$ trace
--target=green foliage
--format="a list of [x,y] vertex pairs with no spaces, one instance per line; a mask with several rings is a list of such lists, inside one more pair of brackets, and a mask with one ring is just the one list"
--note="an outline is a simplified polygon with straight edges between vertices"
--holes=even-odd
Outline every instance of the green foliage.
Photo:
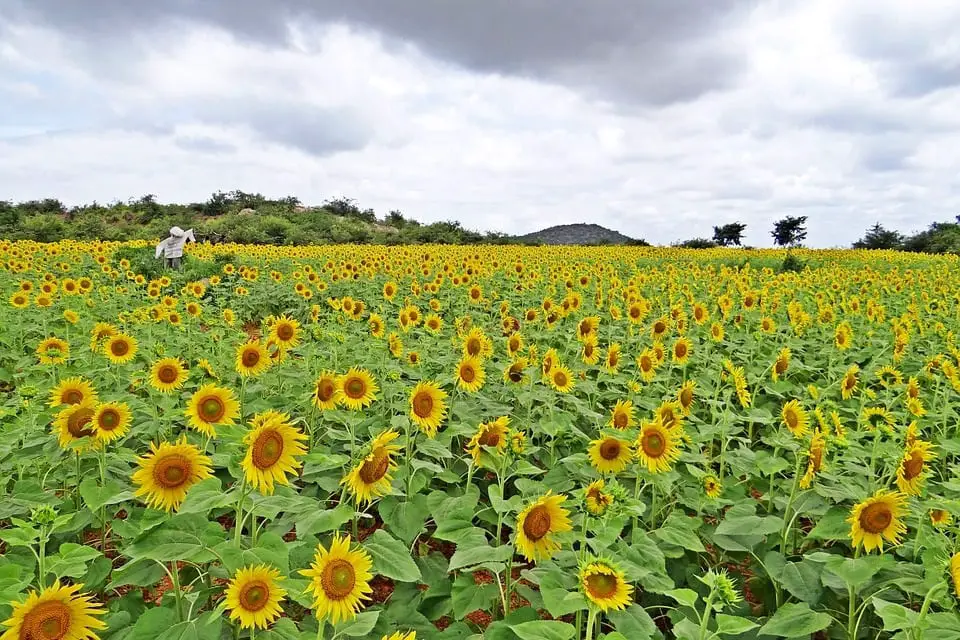
[[788,216],[775,223],[774,228],[771,234],[776,245],[786,247],[799,245],[807,236],[806,224],[807,216]]
[[745,223],[735,222],[713,227],[714,231],[713,242],[720,246],[731,246],[733,245],[740,246],[743,234],[747,226]]
[[868,229],[864,237],[857,241],[852,245],[854,249],[898,249],[903,245],[904,239],[902,234],[894,230],[885,229],[879,222]]
[[708,249],[717,247],[718,243],[712,240],[704,238],[694,238],[692,239],[676,243],[673,246],[692,249]]

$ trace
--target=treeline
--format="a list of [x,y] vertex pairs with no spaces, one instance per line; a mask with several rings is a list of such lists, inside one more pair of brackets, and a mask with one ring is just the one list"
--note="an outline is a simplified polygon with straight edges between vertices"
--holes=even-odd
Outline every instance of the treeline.
[[[852,249],[899,250],[911,252],[939,254],[960,254],[960,214],[954,222],[937,222],[932,224],[925,230],[908,235],[886,228],[878,222],[867,230],[862,238],[853,243]],[[742,241],[747,225],[740,222],[736,222],[713,227],[714,233],[711,239],[702,237],[673,243],[677,247],[701,249],[730,246],[742,246]],[[776,245],[788,247],[799,246],[806,237],[806,216],[789,216],[774,223],[771,235]]]
[[113,240],[153,239],[165,237],[172,226],[194,229],[199,241],[255,244],[298,245],[337,243],[418,244],[503,244],[520,242],[512,236],[495,232],[482,233],[466,229],[456,220],[423,224],[408,218],[398,211],[392,211],[380,218],[372,208],[361,209],[354,200],[347,198],[332,199],[317,207],[305,207],[295,196],[270,200],[259,193],[231,192],[216,192],[206,202],[187,204],[160,204],[153,195],[105,205],[96,203],[68,208],[56,198],[15,203],[0,200],[0,238],[21,239],[50,242],[66,239],[90,240],[94,239]]

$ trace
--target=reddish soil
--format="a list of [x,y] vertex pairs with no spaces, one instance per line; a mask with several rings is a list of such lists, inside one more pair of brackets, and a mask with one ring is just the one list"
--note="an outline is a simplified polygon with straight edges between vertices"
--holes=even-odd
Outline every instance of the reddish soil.
[[433,622],[434,625],[438,630],[443,631],[452,624],[452,618],[449,616],[444,616]]
[[376,604],[381,604],[385,602],[392,596],[394,589],[394,583],[391,579],[378,575],[370,581],[370,585],[373,591],[371,595],[372,602]]
[[492,616],[488,612],[481,610],[476,610],[466,615],[465,619],[483,630],[485,630],[493,620]]

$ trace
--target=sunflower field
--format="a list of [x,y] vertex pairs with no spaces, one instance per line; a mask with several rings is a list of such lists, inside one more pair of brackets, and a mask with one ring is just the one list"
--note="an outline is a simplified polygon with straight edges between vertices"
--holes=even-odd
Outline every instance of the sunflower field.
[[189,246],[188,269],[163,271],[128,257],[153,248],[142,243],[0,243],[0,640],[430,639],[597,640],[776,638],[940,640],[960,637],[960,410],[960,259],[884,252],[796,250],[804,270],[782,270],[783,251],[557,247]]

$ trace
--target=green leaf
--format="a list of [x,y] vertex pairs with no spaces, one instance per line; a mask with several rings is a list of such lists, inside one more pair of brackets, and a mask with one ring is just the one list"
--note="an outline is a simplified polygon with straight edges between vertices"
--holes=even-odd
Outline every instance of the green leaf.
[[730,518],[728,517],[723,520],[716,529],[716,534],[721,535],[742,536],[767,535],[781,531],[784,523],[781,518],[774,516],[768,516],[764,517],[753,515],[740,517]]
[[66,576],[75,578],[84,575],[87,570],[87,563],[102,555],[97,549],[73,543],[63,543],[60,547],[58,553],[51,558],[46,570],[59,578]]
[[217,522],[209,522],[205,515],[197,514],[177,515],[168,520],[162,525],[142,536],[128,546],[125,554],[133,560],[146,559],[162,562],[174,561],[207,562],[216,558],[210,550],[225,540],[226,536],[224,531]]
[[785,589],[800,600],[812,605],[818,602],[822,593],[822,587],[820,579],[821,568],[816,563],[806,560],[799,563],[790,562],[785,565],[781,574],[781,582]]
[[429,509],[426,498],[423,494],[417,494],[403,501],[391,496],[384,497],[380,502],[378,509],[379,514],[390,531],[395,534],[402,540],[410,545],[424,528],[424,524],[429,515]]
[[191,488],[186,498],[178,510],[179,514],[201,513],[205,514],[213,510],[233,505],[235,501],[231,492],[224,491],[221,482],[218,478],[209,478],[202,481]]
[[893,631],[903,629],[912,629],[917,623],[919,617],[918,613],[899,604],[885,601],[875,597],[871,600],[876,611],[883,621],[885,631]]
[[717,633],[724,635],[740,635],[760,625],[750,620],[741,617],[722,614],[716,614],[717,628]]
[[376,625],[381,611],[364,611],[348,622],[343,622],[335,627],[336,633],[345,635],[351,637],[366,637]]
[[327,510],[315,510],[298,516],[296,524],[296,531],[298,538],[305,538],[317,534],[335,530],[350,520],[354,514],[354,508],[346,504],[341,504],[334,508]]
[[149,608],[141,614],[134,625],[132,631],[126,640],[152,640],[171,628],[176,624],[177,616],[176,612],[172,609],[161,607]]
[[812,540],[837,540],[849,538],[850,529],[850,525],[847,521],[849,514],[848,510],[836,507],[833,507],[818,521],[816,527],[805,537]]
[[177,624],[171,627],[157,637],[157,640],[219,640],[223,617],[219,612],[213,611],[191,621]]
[[451,590],[451,600],[453,608],[453,614],[456,619],[461,619],[469,613],[479,609],[487,610],[498,597],[498,591],[496,586],[492,584],[477,585],[472,575],[467,573],[460,573],[454,581]]
[[19,527],[0,531],[0,539],[7,543],[11,547],[22,546],[29,547],[38,541],[39,532],[32,529]]
[[574,636],[575,632],[575,628],[570,624],[558,621],[537,620],[513,625],[510,625],[510,629],[522,640],[568,640]]
[[280,618],[274,622],[268,630],[259,631],[256,636],[261,640],[300,640],[301,634],[295,623],[288,618]]
[[468,566],[490,562],[506,562],[513,554],[513,545],[502,545],[498,547],[492,547],[487,543],[486,536],[481,530],[477,529],[476,535],[458,544],[455,552],[450,559],[448,571],[452,571]]
[[665,592],[664,594],[672,598],[682,605],[695,608],[699,598],[699,595],[691,589],[682,588],[680,589],[676,589]]
[[858,588],[872,578],[880,571],[895,564],[895,560],[887,555],[878,555],[876,556],[865,556],[858,558],[842,558],[835,556],[827,565],[827,569],[840,577],[848,587]]
[[117,504],[133,498],[134,494],[118,481],[114,480],[108,480],[102,488],[96,478],[87,478],[79,484],[79,492],[88,508],[96,514],[102,506]]
[[830,625],[833,620],[829,614],[812,611],[806,603],[792,603],[784,605],[776,611],[773,617],[764,624],[759,631],[760,634],[791,638],[806,636],[826,628]]
[[567,577],[558,569],[553,569],[544,574],[540,579],[539,585],[545,608],[554,617],[559,617],[582,610],[587,608],[587,602],[581,593],[568,587],[564,581]]
[[652,532],[657,537],[666,542],[694,552],[704,552],[705,549],[695,530],[700,526],[701,520],[674,513],[666,521],[662,527]]
[[401,582],[413,582],[421,579],[421,572],[411,557],[407,547],[401,542],[382,529],[378,529],[363,545],[373,558],[373,568],[376,573]]
[[138,560],[129,562],[113,572],[113,578],[107,586],[107,590],[112,590],[122,586],[128,585],[144,587],[154,585],[161,579],[164,574],[163,568],[155,562],[151,560]]
[[657,632],[656,624],[645,610],[639,604],[632,604],[622,611],[611,610],[606,614],[616,630],[632,640],[646,640],[654,636]]

